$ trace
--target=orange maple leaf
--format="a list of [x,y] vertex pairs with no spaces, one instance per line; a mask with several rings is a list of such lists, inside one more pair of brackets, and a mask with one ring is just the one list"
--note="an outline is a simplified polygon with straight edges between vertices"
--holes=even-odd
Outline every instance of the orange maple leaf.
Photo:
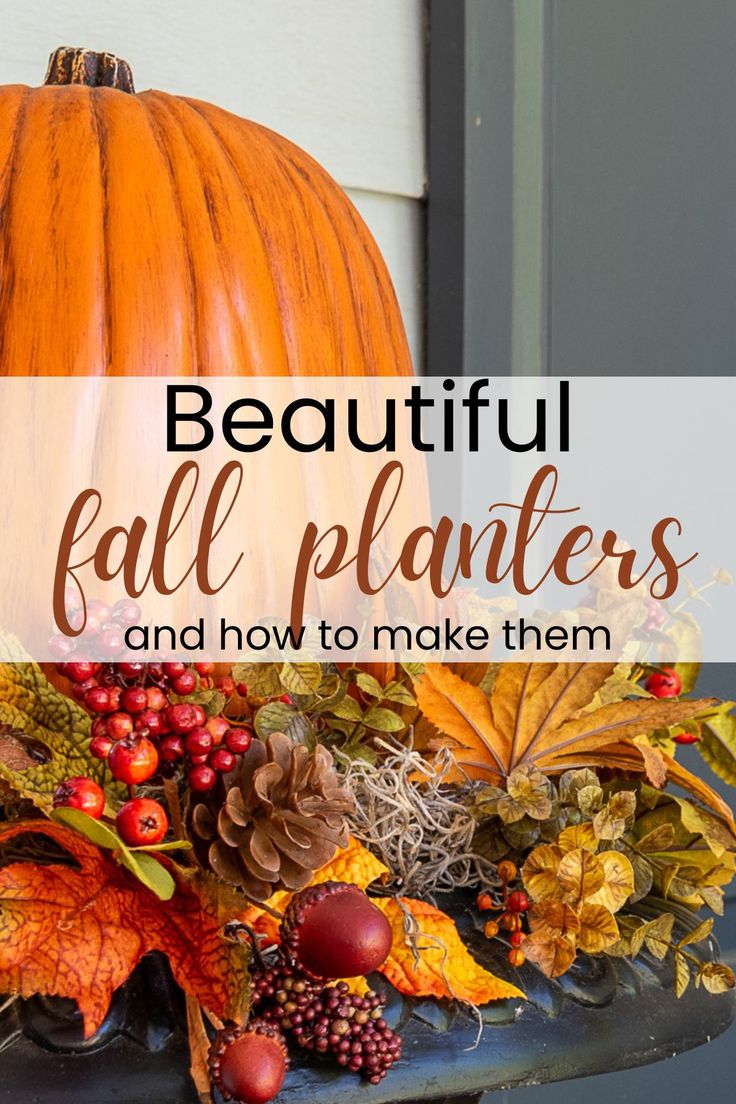
[[391,952],[381,971],[396,989],[404,995],[446,998],[482,1005],[492,1000],[511,998],[524,998],[524,993],[514,985],[499,978],[476,963],[463,943],[451,918],[431,904],[408,898],[382,898],[373,901],[385,914],[392,928],[393,940]]
[[25,996],[40,993],[76,999],[83,1016],[86,1037],[94,1033],[105,1018],[113,992],[125,981],[144,954],[158,949],[168,957],[174,976],[183,989],[219,1018],[240,1020],[247,1007],[248,988],[247,951],[241,945],[223,939],[222,926],[237,913],[233,895],[210,877],[186,872],[166,862],[178,885],[172,898],[164,903],[126,872],[110,856],[77,833],[50,822],[28,821],[5,825],[0,831],[0,844],[18,835],[31,833],[50,837],[72,855],[80,868],[19,862],[0,869],[0,991]]

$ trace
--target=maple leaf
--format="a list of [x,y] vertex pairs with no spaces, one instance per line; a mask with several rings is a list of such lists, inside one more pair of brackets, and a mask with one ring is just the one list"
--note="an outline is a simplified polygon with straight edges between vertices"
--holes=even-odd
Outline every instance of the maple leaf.
[[463,943],[451,918],[429,903],[408,898],[380,898],[373,901],[388,919],[393,933],[392,949],[380,972],[404,995],[444,998],[482,1005],[492,1000],[524,997],[523,992],[510,983],[499,978],[476,963]]
[[550,774],[589,767],[610,767],[646,776],[659,789],[669,779],[696,795],[734,827],[732,812],[712,789],[644,739],[645,732],[686,721],[716,704],[713,699],[675,701],[649,698],[610,700],[604,686],[610,678],[622,693],[626,687],[615,664],[560,663],[516,664],[501,664],[489,698],[480,687],[472,685],[441,664],[427,664],[416,677],[415,688],[419,708],[439,732],[438,742],[450,747],[458,766],[455,782],[467,777],[503,786],[511,773],[522,766]]
[[111,857],[78,834],[52,822],[18,821],[0,828],[0,845],[16,836],[30,833],[48,836],[72,855],[78,867],[19,862],[0,869],[0,991],[27,996],[39,993],[75,999],[84,1019],[85,1037],[92,1035],[104,1020],[113,992],[126,980],[143,955],[154,950],[166,954],[178,985],[219,1018],[241,1020],[247,1006],[248,986],[247,951],[240,945],[222,938],[223,925],[237,914],[236,896],[210,876],[182,870],[166,860],[162,860],[175,878],[176,890],[165,904],[128,874]]

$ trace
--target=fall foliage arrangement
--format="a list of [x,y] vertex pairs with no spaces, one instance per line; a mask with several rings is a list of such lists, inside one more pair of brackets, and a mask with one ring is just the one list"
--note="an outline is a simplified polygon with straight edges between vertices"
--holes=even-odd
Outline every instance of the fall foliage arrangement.
[[[736,723],[729,703],[692,697],[696,669],[581,664],[336,666],[307,662],[233,665],[79,660],[73,654],[46,672],[33,663],[0,665],[0,992],[17,999],[41,992],[77,1001],[87,1036],[100,1029],[113,993],[147,952],[162,951],[186,996],[193,1077],[203,1100],[215,1085],[225,1100],[262,1104],[279,1091],[295,1051],[378,1083],[401,1057],[401,1038],[384,1017],[386,981],[404,994],[464,1003],[471,1010],[494,1000],[524,1001],[524,970],[559,977],[580,954],[636,957],[642,950],[671,960],[676,995],[693,983],[717,995],[735,985],[731,969],[691,951],[708,936],[734,870],[736,824],[721,797],[674,758],[679,743],[695,743],[717,774],[736,781]],[[451,892],[500,950],[498,976],[475,962],[442,905]],[[124,620],[136,612],[120,608],[109,616]]]

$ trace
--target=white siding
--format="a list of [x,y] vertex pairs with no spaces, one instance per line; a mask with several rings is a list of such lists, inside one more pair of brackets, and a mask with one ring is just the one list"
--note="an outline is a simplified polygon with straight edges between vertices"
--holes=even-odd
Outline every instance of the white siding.
[[422,206],[425,173],[424,40],[424,0],[198,0],[126,0],[113,3],[96,0],[2,0],[3,33],[0,42],[0,83],[41,83],[49,53],[58,45],[80,45],[115,53],[130,61],[138,89],[157,87],[171,92],[202,98],[276,129],[308,150],[346,187],[380,244],[392,272],[416,361],[421,356]]

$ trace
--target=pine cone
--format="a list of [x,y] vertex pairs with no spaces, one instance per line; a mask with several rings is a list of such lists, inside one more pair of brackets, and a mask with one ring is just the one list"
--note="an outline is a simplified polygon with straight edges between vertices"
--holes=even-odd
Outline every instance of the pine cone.
[[192,822],[195,835],[208,842],[207,861],[214,872],[226,882],[239,886],[254,900],[266,900],[278,887],[296,891],[309,884],[314,872],[329,862],[339,848],[347,845],[349,833],[346,815],[354,810],[354,799],[340,783],[330,752],[321,745],[312,752],[280,733],[274,733],[264,742],[255,739],[238,768],[227,779],[228,786],[224,802],[218,811],[200,803],[193,809]]

